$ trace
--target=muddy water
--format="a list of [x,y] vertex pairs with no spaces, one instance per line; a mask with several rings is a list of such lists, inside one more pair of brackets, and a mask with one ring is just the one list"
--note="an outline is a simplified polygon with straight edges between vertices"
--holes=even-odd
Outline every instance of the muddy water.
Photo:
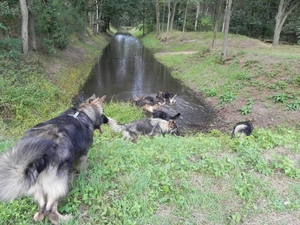
[[163,106],[163,110],[174,116],[179,111],[182,116],[176,121],[182,130],[198,129],[196,127],[202,127],[211,122],[213,118],[211,109],[200,99],[195,96],[188,88],[184,86],[177,80],[173,78],[165,67],[155,59],[152,52],[143,46],[139,40],[129,34],[123,33],[118,33],[112,39],[110,43],[105,49],[101,59],[96,64],[84,86],[82,91],[85,96],[89,96],[94,93],[99,96],[107,95],[107,103],[112,99],[118,101],[129,101],[129,99],[139,96],[147,95],[155,97],[158,91],[166,91],[180,94],[177,98],[176,104],[169,106]]

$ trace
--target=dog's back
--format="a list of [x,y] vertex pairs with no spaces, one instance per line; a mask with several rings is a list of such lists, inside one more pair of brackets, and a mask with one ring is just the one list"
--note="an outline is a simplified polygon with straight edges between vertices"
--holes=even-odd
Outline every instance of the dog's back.
[[175,120],[179,118],[181,115],[182,114],[178,113],[174,116],[172,116],[168,113],[161,110],[155,110],[153,113],[153,118],[160,118],[167,121],[171,120]]

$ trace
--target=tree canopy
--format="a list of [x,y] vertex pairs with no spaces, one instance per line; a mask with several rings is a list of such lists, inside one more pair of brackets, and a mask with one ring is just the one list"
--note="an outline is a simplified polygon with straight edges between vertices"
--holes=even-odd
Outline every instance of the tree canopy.
[[[68,37],[74,33],[85,33],[89,26],[95,34],[107,31],[111,25],[117,28],[122,26],[137,27],[148,32],[156,29],[158,35],[163,32],[171,32],[176,29],[185,32],[194,31],[198,32],[207,31],[212,31],[217,28],[218,32],[223,31],[224,27],[225,6],[227,1],[213,0],[45,0],[41,1],[23,0],[1,0],[0,5],[0,51],[1,57],[16,57],[20,52],[20,45],[25,42],[23,27],[28,29],[28,44],[29,50],[45,51],[51,53],[59,49],[64,49],[68,43]],[[272,40],[275,44],[279,41],[297,43],[300,39],[300,2],[296,0],[233,0],[229,28],[229,33],[239,34],[264,40]],[[21,10],[22,1],[26,7]],[[28,15],[25,13],[27,7]]]

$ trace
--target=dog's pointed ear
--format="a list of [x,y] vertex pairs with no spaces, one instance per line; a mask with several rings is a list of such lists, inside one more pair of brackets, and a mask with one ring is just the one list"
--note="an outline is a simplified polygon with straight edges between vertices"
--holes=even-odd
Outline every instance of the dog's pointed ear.
[[106,97],[106,95],[102,96],[101,98],[97,97],[98,98],[93,99],[88,103],[93,104],[102,104],[104,101]]
[[101,97],[98,101],[102,103],[103,102],[105,101],[106,97],[106,95],[105,95]]
[[87,102],[91,103],[92,101],[96,99],[96,95],[94,93],[92,96],[87,99]]

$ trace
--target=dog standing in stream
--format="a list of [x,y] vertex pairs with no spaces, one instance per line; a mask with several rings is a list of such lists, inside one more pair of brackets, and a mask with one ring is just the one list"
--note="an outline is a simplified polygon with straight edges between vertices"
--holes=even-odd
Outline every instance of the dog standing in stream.
[[153,136],[161,134],[161,135],[170,134],[177,136],[180,136],[180,134],[177,126],[175,121],[168,121],[158,118],[148,118],[142,119],[126,124],[120,124],[115,120],[109,117],[108,118],[108,124],[114,132],[118,133],[122,132],[124,140],[125,139],[129,139],[134,142],[137,140],[139,135],[143,135],[152,137]]

